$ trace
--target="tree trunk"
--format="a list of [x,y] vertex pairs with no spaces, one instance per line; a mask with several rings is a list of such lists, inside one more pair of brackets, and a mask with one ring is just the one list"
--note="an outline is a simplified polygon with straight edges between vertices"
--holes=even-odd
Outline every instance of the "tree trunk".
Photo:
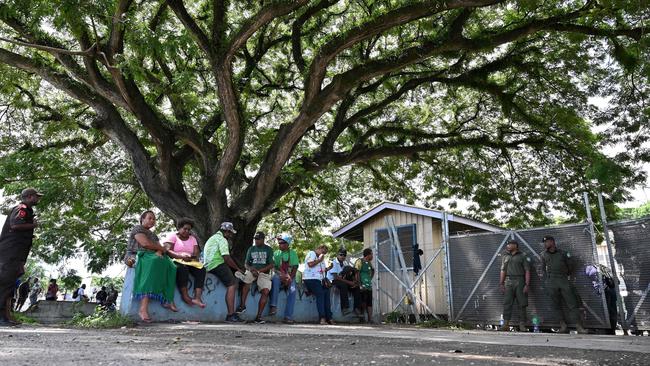
[[233,224],[237,232],[231,243],[231,256],[241,267],[243,270],[245,257],[248,249],[253,243],[253,237],[261,220],[261,217],[257,216],[253,221],[246,222],[241,219],[233,219]]

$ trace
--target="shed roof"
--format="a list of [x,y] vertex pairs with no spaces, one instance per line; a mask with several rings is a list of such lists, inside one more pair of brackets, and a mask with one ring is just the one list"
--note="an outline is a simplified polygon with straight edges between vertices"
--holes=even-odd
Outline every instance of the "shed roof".
[[[344,225],[344,226],[333,232],[333,237],[342,237],[351,240],[363,241],[363,223],[384,210],[394,210],[434,218],[432,219],[443,220],[444,211],[430,209],[398,203],[385,201],[372,208],[359,217]],[[484,231],[495,232],[504,230],[497,226],[480,221],[448,213],[448,219],[450,227],[450,232],[461,231]]]

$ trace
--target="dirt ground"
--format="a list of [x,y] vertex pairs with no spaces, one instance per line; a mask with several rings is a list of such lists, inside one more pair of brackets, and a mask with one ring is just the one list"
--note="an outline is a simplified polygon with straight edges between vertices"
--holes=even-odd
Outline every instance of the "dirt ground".
[[333,326],[264,324],[186,324],[158,324],[111,330],[92,330],[73,328],[22,325],[16,328],[0,328],[0,365],[134,365],[182,365],[373,365],[618,365],[650,365],[650,337],[504,333],[481,331],[462,331],[374,326],[337,325]]

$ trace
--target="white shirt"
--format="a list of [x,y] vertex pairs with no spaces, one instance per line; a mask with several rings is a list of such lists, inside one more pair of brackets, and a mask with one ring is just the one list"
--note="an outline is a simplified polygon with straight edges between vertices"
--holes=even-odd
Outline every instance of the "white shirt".
[[318,256],[316,255],[315,251],[310,251],[307,255],[305,259],[305,268],[303,274],[303,280],[314,279],[320,280],[324,278],[325,266],[323,262],[318,263],[313,267],[309,267],[308,263],[317,260]]
[[350,265],[345,259],[341,264],[338,259],[339,258],[335,258],[332,262],[333,264],[332,268],[327,272],[327,277],[330,281],[334,281],[334,275],[336,275],[340,273],[343,269],[343,267],[347,266],[351,266]]
[[75,301],[81,301],[81,300],[84,295],[84,289],[80,287],[78,290],[78,294],[77,298],[72,299]]

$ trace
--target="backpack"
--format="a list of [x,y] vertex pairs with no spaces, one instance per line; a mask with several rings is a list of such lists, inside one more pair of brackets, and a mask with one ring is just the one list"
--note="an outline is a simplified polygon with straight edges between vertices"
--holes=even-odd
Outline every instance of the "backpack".
[[78,288],[73,292],[72,297],[74,299],[75,299],[79,297],[79,288]]

